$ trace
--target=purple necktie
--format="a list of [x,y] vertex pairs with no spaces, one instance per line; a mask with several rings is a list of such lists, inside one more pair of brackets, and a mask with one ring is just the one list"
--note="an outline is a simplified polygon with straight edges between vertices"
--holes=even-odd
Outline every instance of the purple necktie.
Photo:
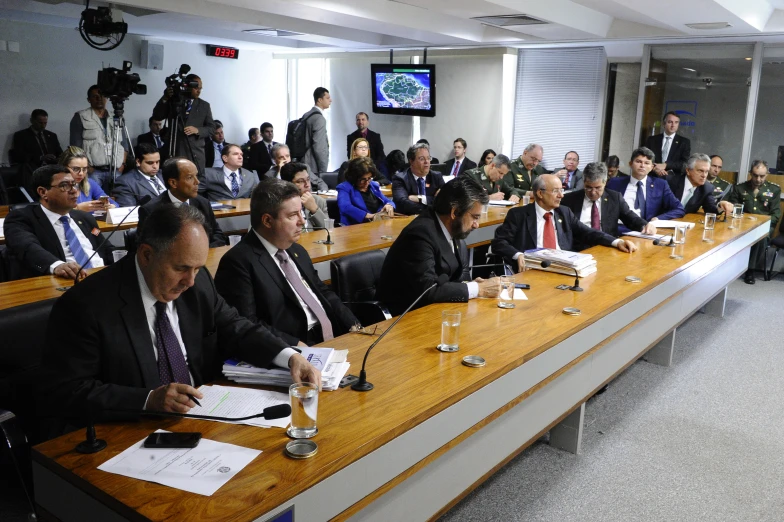
[[460,166],[461,161],[456,161],[453,170],[452,175],[456,177],[458,174]]
[[169,321],[167,313],[167,303],[161,302],[155,302],[156,311],[155,328],[158,357],[157,361],[159,376],[162,385],[166,385],[172,382],[187,384],[191,383],[189,372],[181,347]]
[[596,230],[601,230],[600,220],[598,208],[596,202],[594,201],[592,206],[591,215],[591,227]]
[[286,278],[299,296],[315,315],[321,326],[323,338],[324,342],[330,340],[334,337],[331,323],[324,309],[319,301],[308,290],[302,280],[297,270],[289,261],[288,255],[282,250],[278,250],[275,256],[278,260]]

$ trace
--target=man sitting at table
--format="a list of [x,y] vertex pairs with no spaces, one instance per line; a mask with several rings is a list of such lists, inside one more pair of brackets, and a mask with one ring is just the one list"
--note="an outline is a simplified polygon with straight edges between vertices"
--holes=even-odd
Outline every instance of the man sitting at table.
[[[160,205],[149,217],[138,238],[138,251],[110,267],[92,275],[59,298],[53,307],[47,330],[43,359],[42,397],[56,397],[58,414],[69,420],[102,420],[135,415],[108,411],[113,409],[187,412],[195,405],[191,397],[203,397],[196,388],[220,376],[221,365],[225,357],[237,357],[258,366],[274,365],[290,369],[293,380],[320,383],[320,373],[284,341],[265,328],[242,317],[216,292],[211,276],[204,266],[208,258],[209,231],[202,214],[192,206]],[[74,311],[79,311],[79,320],[74,324]]]
[[[619,219],[628,229],[647,234],[656,234],[656,229],[653,223],[648,223],[631,210],[621,195],[616,191],[605,190],[608,174],[608,170],[604,163],[598,162],[588,163],[582,174],[582,182],[584,188],[566,193],[561,201],[561,205],[569,208],[576,217],[584,224],[596,230],[600,230],[615,237],[619,236],[618,225]],[[577,252],[588,247],[575,238],[573,247]]]
[[306,164],[297,162],[287,164],[282,167],[280,172],[282,180],[296,185],[300,192],[300,197],[305,228],[321,227],[325,227],[325,220],[328,216],[328,210],[326,200],[320,196],[316,195],[311,192],[312,188]]
[[714,195],[714,187],[707,179],[710,171],[711,161],[707,155],[699,153],[692,153],[685,164],[686,174],[674,173],[667,177],[667,182],[675,197],[680,200],[686,213],[696,213],[702,208],[704,212],[718,214],[720,209],[729,215],[733,212],[733,205],[723,200],[717,204]]
[[465,240],[473,229],[478,228],[482,207],[490,200],[483,188],[469,176],[461,176],[444,185],[435,199],[433,208],[420,215],[405,227],[393,244],[384,261],[377,289],[377,299],[386,304],[393,315],[399,315],[444,274],[449,281],[430,290],[418,303],[418,308],[431,303],[464,302],[476,297],[496,297],[500,290],[499,278],[469,280],[469,257]]
[[221,154],[223,165],[215,168],[209,167],[205,169],[204,180],[199,187],[199,192],[210,201],[216,201],[249,198],[255,186],[260,182],[256,173],[242,168],[243,160],[243,153],[239,145],[224,142]]
[[545,174],[536,178],[532,184],[532,191],[534,195],[534,205],[512,208],[508,213],[502,225],[496,230],[492,245],[492,251],[496,254],[501,255],[506,263],[517,266],[519,272],[525,267],[524,252],[531,249],[542,248],[574,251],[575,239],[588,246],[600,245],[614,247],[624,252],[634,252],[637,247],[630,241],[616,238],[600,230],[596,230],[582,223],[567,206],[559,206],[564,194],[563,184],[557,176],[550,174]]
[[228,245],[228,240],[217,223],[214,213],[209,202],[203,197],[198,195],[199,182],[196,165],[189,160],[179,157],[167,159],[163,168],[163,178],[168,190],[139,209],[139,221],[138,228],[142,228],[147,217],[159,206],[172,204],[178,206],[185,204],[194,207],[203,213],[210,231],[210,248]]
[[513,187],[506,182],[510,166],[510,161],[508,157],[502,154],[498,154],[488,164],[465,171],[464,174],[470,176],[482,186],[489,196],[489,200],[502,200],[507,199],[513,203],[517,203],[521,200],[517,195],[513,194]]
[[135,150],[137,168],[132,170],[117,178],[113,191],[113,197],[121,207],[132,207],[139,203],[144,196],[155,197],[166,191],[160,171],[160,154],[155,145],[148,143],[140,143]]
[[[40,198],[40,205],[32,205],[12,210],[5,219],[4,230],[10,261],[10,275],[13,280],[49,274],[71,279],[81,278],[87,275],[79,270],[99,247],[102,238],[96,222],[91,214],[75,209],[79,189],[68,168],[60,165],[47,165],[34,170],[31,181]],[[111,262],[111,246],[107,241],[90,261],[86,268],[100,267]]]
[[[353,329],[359,322],[332,290],[321,281],[305,248],[298,244],[304,222],[300,191],[295,184],[273,178],[264,180],[254,191],[251,200],[251,231],[222,257],[215,277],[216,289],[243,316],[270,329],[271,332],[292,345],[306,346],[328,341]],[[304,165],[300,172],[307,174]]]
[[407,158],[409,162],[409,168],[396,174],[392,180],[393,201],[398,212],[409,215],[423,214],[431,206],[436,195],[444,183],[443,176],[439,173],[431,171],[430,167],[431,161],[429,146],[425,143],[418,143],[407,150]]

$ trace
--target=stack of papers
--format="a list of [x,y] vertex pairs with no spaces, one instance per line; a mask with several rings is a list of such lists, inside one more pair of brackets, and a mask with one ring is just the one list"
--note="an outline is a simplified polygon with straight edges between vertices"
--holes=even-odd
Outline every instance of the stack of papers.
[[337,190],[331,189],[329,190],[325,190],[327,191],[321,190],[317,191],[317,194],[320,195],[331,197],[337,197]]
[[[548,249],[541,249],[525,250],[526,267],[570,275],[574,275],[574,271],[576,268],[578,276],[583,277],[589,275],[597,271],[597,265],[596,261],[591,254],[580,253],[562,250]],[[546,268],[542,268],[541,262],[545,260],[549,260],[552,264]]]
[[[302,349],[302,355],[316,368],[322,372],[322,390],[327,391],[333,391],[337,389],[342,379],[348,371],[350,365],[347,361],[348,350],[337,350],[330,348],[318,348],[308,347]],[[294,383],[289,370],[280,368],[260,368],[245,362],[234,359],[229,359],[224,362],[223,371],[224,375],[232,381],[245,384],[257,384],[271,386],[287,387]]]
[[643,234],[642,232],[632,231],[627,231],[622,234],[626,236],[636,237],[640,238],[653,240],[658,238],[661,242],[668,243],[670,240],[671,236],[662,234]]
[[507,200],[490,200],[489,203],[490,206],[512,206],[516,204],[512,202]]
[[[204,397],[198,401],[202,404],[193,408],[188,412],[189,414],[236,418],[259,414],[267,407],[290,403],[289,394],[285,393],[254,389],[215,385],[205,385],[199,388]],[[290,424],[290,416],[284,418],[269,420],[262,418],[257,418],[239,422],[225,421],[213,421],[249,425],[261,427],[277,427],[284,428]]]
[[696,223],[690,222],[679,221],[671,220],[655,220],[650,223],[657,228],[667,228],[686,227],[690,229],[694,227]]

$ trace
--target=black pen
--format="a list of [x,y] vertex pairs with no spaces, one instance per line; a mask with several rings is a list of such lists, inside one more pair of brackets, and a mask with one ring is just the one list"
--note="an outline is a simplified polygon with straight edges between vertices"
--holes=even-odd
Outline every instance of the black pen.
[[201,405],[199,402],[193,395],[189,394],[188,393],[188,396],[197,406],[201,407]]

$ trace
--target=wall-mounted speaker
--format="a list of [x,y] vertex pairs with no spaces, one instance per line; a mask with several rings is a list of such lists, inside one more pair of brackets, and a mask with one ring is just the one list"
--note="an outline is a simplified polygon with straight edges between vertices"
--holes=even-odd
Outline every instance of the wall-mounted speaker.
[[144,39],[141,43],[141,56],[140,65],[147,69],[162,70],[163,66],[164,52],[164,48],[162,44],[153,43]]

